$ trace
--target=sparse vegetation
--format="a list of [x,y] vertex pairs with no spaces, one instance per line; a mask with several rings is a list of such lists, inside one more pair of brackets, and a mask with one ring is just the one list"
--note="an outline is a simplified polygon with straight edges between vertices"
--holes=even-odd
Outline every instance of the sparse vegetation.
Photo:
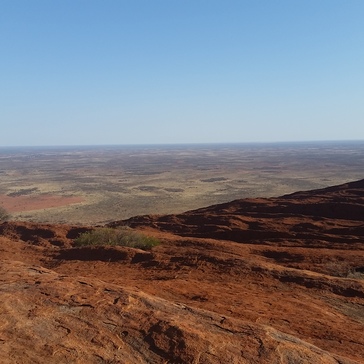
[[38,188],[36,187],[32,188],[21,189],[7,194],[7,196],[16,197],[20,196],[29,195],[38,190]]
[[0,206],[0,222],[7,221],[5,220],[9,219],[10,215],[9,214],[4,207]]
[[343,261],[342,261],[336,260],[338,261],[333,261],[329,262],[324,265],[324,273],[328,274],[335,277],[347,278],[356,279],[364,279],[364,266],[354,267]]
[[101,246],[105,245],[112,246],[124,246],[136,248],[144,250],[150,250],[151,248],[160,244],[160,241],[156,238],[147,236],[141,233],[135,231],[129,228],[121,228],[117,229],[111,228],[97,228],[97,229],[81,234],[75,241],[75,246]]

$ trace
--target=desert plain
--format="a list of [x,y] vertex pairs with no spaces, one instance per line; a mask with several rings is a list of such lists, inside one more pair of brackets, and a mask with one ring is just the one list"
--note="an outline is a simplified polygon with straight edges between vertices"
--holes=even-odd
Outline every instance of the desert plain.
[[0,202],[12,215],[12,219],[42,222],[58,222],[84,224],[101,224],[138,215],[176,213],[246,197],[271,197],[299,191],[325,187],[363,178],[364,162],[364,142],[314,142],[307,143],[181,145],[141,146],[124,146],[0,148]]
[[[123,148],[118,147],[3,150],[1,154],[1,202],[11,213],[11,220],[0,223],[0,357],[3,364],[24,363],[123,363],[180,364],[318,363],[343,364],[364,363],[364,142],[268,145],[238,145]],[[80,234],[97,229],[101,225],[113,229],[128,228],[158,239],[161,243],[147,251],[124,246],[76,246],[75,241]]]

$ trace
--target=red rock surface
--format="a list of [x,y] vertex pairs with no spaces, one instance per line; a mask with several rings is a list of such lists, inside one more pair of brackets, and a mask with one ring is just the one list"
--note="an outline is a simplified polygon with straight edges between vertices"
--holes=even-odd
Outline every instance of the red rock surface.
[[297,193],[279,198],[238,200],[177,215],[159,216],[142,216],[110,224],[116,226],[125,224],[161,239],[163,243],[148,252],[123,247],[73,247],[73,240],[85,227],[7,222],[0,225],[0,363],[364,363],[364,180],[321,190]]

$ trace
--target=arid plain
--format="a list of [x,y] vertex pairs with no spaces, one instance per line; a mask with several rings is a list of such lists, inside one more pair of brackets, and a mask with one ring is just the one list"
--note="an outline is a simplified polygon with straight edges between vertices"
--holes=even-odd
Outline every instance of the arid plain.
[[[102,364],[253,364],[347,364],[364,363],[364,223],[364,143],[312,143],[308,144],[242,145],[152,147],[26,148],[1,151],[1,204],[13,214],[9,220],[0,222],[0,363],[44,364],[53,363]],[[158,240],[160,244],[147,251],[128,246],[101,244],[78,246],[77,239],[83,232],[106,231],[101,225],[105,222],[108,230],[126,229]]]
[[101,224],[138,215],[176,213],[242,198],[279,196],[297,191],[321,188],[363,178],[364,164],[364,142],[318,142],[310,143],[199,145],[161,146],[121,146],[30,148],[0,148],[0,204],[10,212],[13,220],[83,224]]

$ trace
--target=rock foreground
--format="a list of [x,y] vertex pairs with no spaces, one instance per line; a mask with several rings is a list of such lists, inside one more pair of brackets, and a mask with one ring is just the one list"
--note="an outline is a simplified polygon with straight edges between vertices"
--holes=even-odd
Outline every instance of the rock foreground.
[[0,225],[0,359],[4,363],[207,363],[364,363],[364,180],[315,191],[300,192],[278,198],[238,200],[177,215],[159,216],[142,216],[109,224],[113,226],[127,225],[160,239],[163,243],[148,252],[124,247],[73,247],[73,241],[79,234],[92,228],[74,226],[7,222]]

